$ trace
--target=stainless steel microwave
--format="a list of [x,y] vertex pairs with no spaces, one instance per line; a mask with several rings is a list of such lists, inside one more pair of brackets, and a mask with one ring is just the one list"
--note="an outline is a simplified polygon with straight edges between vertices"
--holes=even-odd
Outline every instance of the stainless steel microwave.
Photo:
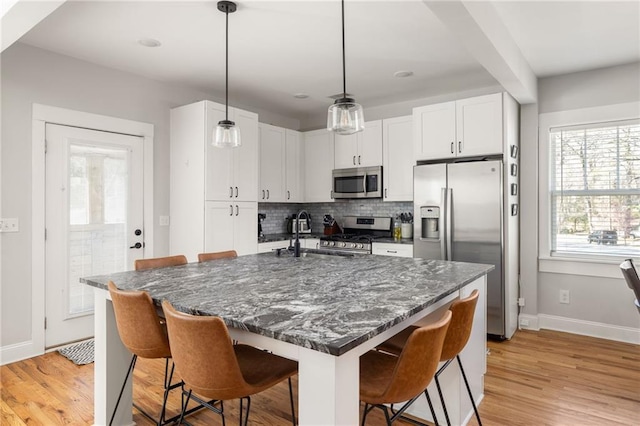
[[351,168],[345,169],[334,169],[332,175],[332,198],[337,199],[364,198],[382,198],[382,166],[376,166],[374,167]]

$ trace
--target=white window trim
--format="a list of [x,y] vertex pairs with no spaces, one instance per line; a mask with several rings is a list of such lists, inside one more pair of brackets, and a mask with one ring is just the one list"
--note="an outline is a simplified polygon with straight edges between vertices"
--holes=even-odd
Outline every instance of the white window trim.
[[623,259],[622,257],[583,258],[578,256],[560,255],[551,255],[551,218],[549,188],[550,177],[549,158],[549,135],[552,128],[581,125],[592,123],[636,119],[640,117],[640,102],[627,103],[539,114],[539,152],[539,192],[538,196],[539,216],[538,236],[539,240],[539,272],[545,272],[611,278],[620,278],[620,272],[618,266]]

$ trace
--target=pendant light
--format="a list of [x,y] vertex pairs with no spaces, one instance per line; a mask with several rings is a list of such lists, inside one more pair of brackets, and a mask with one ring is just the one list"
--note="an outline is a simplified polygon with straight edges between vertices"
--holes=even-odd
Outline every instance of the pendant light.
[[240,131],[233,121],[229,120],[228,113],[229,106],[228,95],[228,23],[228,14],[236,11],[236,3],[229,1],[218,1],[217,6],[218,10],[225,13],[226,25],[226,31],[225,35],[226,41],[225,72],[225,120],[221,120],[216,127],[213,142],[213,146],[221,148],[232,148],[239,147],[241,144]]
[[343,97],[336,100],[334,104],[330,106],[328,110],[327,129],[343,135],[348,135],[364,130],[364,122],[363,109],[361,105],[355,102],[353,98],[347,97],[346,84],[345,45],[345,30],[344,7],[344,0],[342,0],[342,49],[343,71]]

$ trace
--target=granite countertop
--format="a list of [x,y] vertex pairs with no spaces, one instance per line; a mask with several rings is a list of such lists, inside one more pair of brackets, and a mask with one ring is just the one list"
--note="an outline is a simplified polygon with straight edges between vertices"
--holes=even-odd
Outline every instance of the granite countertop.
[[146,290],[158,305],[166,298],[180,311],[201,315],[218,315],[230,326],[334,355],[340,355],[447,296],[493,269],[492,265],[445,261],[363,255],[349,257],[320,255],[316,252],[297,258],[287,255],[277,256],[272,253],[266,253],[145,271],[131,271],[84,278],[80,281],[104,290],[111,279],[119,288]]
[[[265,234],[263,238],[258,238],[258,243],[263,243],[281,241],[288,241],[291,239],[295,240],[295,234],[283,233],[277,233],[273,234]],[[319,233],[303,233],[298,235],[300,239],[316,238],[320,238],[325,234]]]
[[[295,239],[295,234],[281,233],[274,234],[265,234],[263,238],[258,238],[258,243],[274,242],[279,241],[287,241],[291,239]],[[391,237],[386,238],[376,238],[374,242],[388,243],[405,244],[413,244],[413,238],[397,240]],[[320,238],[326,236],[322,233],[309,233],[307,234],[300,234],[300,239],[311,238]]]

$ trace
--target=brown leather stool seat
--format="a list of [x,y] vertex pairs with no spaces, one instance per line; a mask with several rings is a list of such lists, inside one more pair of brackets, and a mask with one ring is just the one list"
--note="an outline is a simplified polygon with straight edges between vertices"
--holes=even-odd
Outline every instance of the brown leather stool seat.
[[[296,422],[295,417],[291,377],[299,371],[297,362],[242,344],[233,345],[226,325],[221,318],[212,316],[195,316],[176,311],[166,299],[162,304],[167,323],[169,337],[172,347],[173,358],[179,375],[183,380],[188,391],[182,390],[187,397],[183,412],[189,400],[193,399],[222,416],[224,424],[223,400],[240,398],[240,421],[242,425],[243,411],[243,400],[247,402],[245,425],[247,424],[250,408],[250,396],[272,387],[283,380],[288,378],[292,413],[292,425]],[[219,408],[205,402],[200,397],[221,401]]]
[[[460,359],[459,355],[466,345],[469,339],[471,332],[475,310],[479,294],[476,289],[467,298],[455,300],[449,308],[452,313],[452,319],[443,345],[441,357],[439,361],[446,362],[438,370],[435,375],[435,381],[448,425],[451,424],[449,418],[444,399],[439,382],[438,377],[442,372],[451,362],[455,358],[458,363],[479,425],[482,425],[479,414]],[[401,353],[407,342],[409,336],[417,327],[413,326],[404,330],[381,344],[377,349],[386,352],[397,355]]]
[[[396,356],[376,351],[369,351],[360,357],[360,400],[365,403],[361,425],[365,425],[367,414],[375,407],[383,409],[388,426],[399,417],[401,417],[404,412],[424,391],[433,378],[438,365],[443,344],[451,318],[451,312],[447,311],[439,321],[430,325],[413,329],[407,339],[406,344],[400,354]],[[400,403],[405,401],[409,401],[390,417],[387,404]],[[435,421],[435,414],[432,409],[432,413]],[[429,395],[425,394],[429,400]]]

